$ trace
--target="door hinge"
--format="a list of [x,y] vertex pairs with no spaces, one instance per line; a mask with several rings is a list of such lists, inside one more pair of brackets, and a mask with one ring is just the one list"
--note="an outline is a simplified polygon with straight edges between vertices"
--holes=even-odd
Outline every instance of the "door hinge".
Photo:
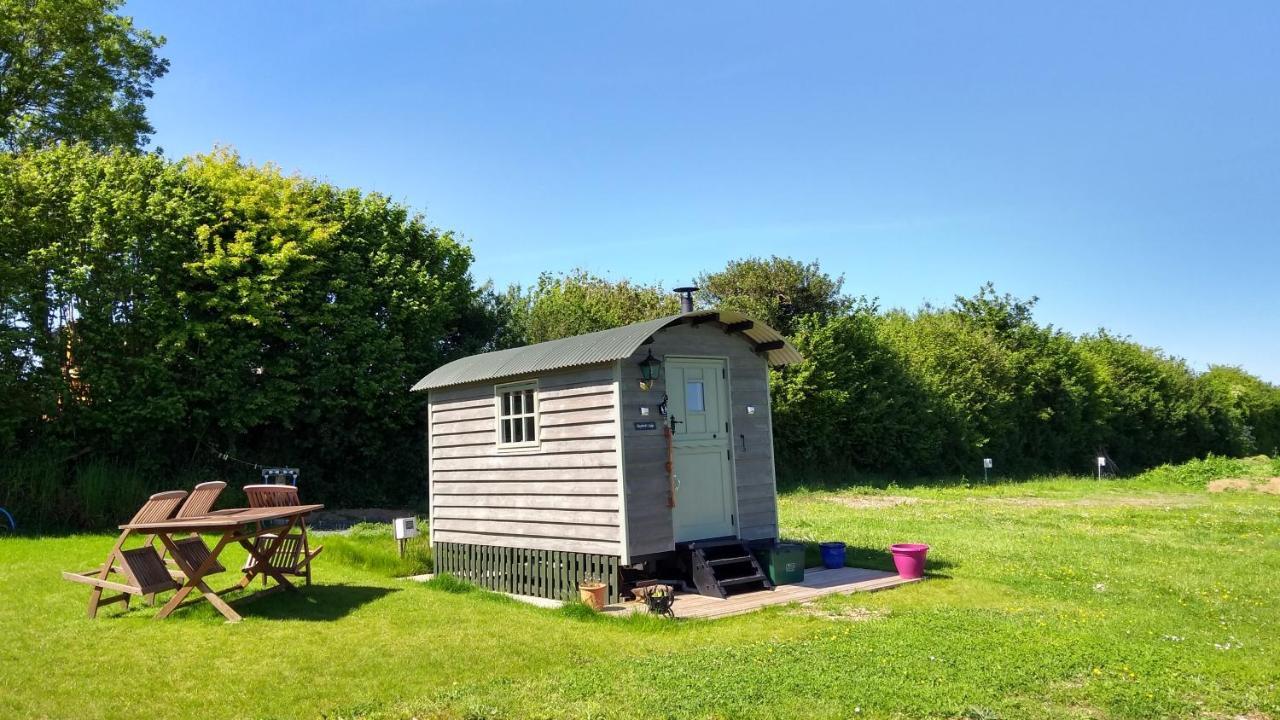
[[722,379],[727,379],[727,370],[726,368],[722,368]]
[[725,424],[725,432],[728,433],[729,431],[729,424],[727,421]]
[[730,449],[726,450],[727,458],[727,459],[732,460],[732,451],[733,450]]
[[732,513],[731,514],[731,525],[735,526],[736,528],[736,514]]

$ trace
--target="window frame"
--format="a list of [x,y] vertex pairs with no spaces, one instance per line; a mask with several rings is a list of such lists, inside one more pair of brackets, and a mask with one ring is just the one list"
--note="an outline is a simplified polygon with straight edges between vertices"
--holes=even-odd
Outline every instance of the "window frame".
[[[539,388],[537,379],[494,384],[495,434],[495,447],[498,453],[517,452],[529,452],[539,450],[541,445]],[[503,420],[518,420],[524,425],[524,420],[531,419],[535,436],[533,440],[523,439],[517,442],[503,442]],[[523,408],[521,413],[503,413],[503,396],[507,393],[523,393],[531,390],[533,409],[530,413]]]

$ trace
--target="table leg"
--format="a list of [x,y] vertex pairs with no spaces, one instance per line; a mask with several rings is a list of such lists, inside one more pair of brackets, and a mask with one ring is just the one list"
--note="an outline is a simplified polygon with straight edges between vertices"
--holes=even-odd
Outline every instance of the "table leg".
[[212,569],[218,556],[226,545],[234,536],[234,530],[222,535],[200,567],[191,567],[184,560],[169,535],[163,532],[157,535],[186,576],[186,581],[175,594],[156,615],[157,620],[168,617],[194,589],[200,590],[204,599],[208,600],[229,622],[239,622],[242,618],[203,581],[203,577]]

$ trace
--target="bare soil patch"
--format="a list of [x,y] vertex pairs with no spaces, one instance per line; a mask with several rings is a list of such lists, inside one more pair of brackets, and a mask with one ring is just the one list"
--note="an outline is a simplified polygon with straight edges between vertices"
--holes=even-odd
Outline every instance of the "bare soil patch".
[[1230,491],[1255,491],[1270,494],[1280,495],[1280,476],[1255,480],[1244,478],[1226,478],[1213,481],[1206,486],[1209,493],[1218,493]]
[[879,619],[889,616],[890,611],[884,608],[874,609],[859,607],[852,607],[835,610],[827,610],[811,605],[805,605],[796,609],[793,614],[820,618],[833,621],[854,622],[861,622]]
[[1252,489],[1253,483],[1249,480],[1242,478],[1224,478],[1208,482],[1207,490],[1212,493],[1219,493],[1229,491],[1238,491],[1242,490],[1246,491]]
[[887,495],[858,495],[856,496],[840,496],[831,498],[832,502],[848,507],[858,509],[878,509],[918,503],[920,499],[915,497]]

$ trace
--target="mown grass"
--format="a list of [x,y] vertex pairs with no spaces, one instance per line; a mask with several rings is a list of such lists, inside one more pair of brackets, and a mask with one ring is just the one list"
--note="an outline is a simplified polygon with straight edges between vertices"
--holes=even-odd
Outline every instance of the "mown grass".
[[789,491],[780,501],[784,534],[799,541],[845,540],[861,563],[888,565],[884,548],[893,541],[929,541],[934,575],[923,583],[874,594],[827,598],[811,607],[783,607],[713,622],[670,622],[648,617],[606,618],[574,608],[541,610],[445,579],[423,584],[394,579],[394,546],[374,528],[325,545],[353,547],[320,556],[316,586],[299,596],[275,595],[244,606],[245,622],[230,626],[199,605],[164,622],[151,621],[152,609],[106,610],[96,622],[82,618],[86,589],[58,580],[58,570],[90,564],[109,547],[108,535],[0,539],[0,660],[7,690],[0,694],[0,713],[7,717],[117,717],[161,715],[165,717],[510,717],[514,718],[785,717],[1223,718],[1280,716],[1280,605],[1273,588],[1280,571],[1280,498],[1256,492],[1206,493],[1202,483],[1222,474],[1257,477],[1280,473],[1274,461],[1256,460],[1168,469],[1128,480],[1061,478],[979,486],[814,489]]

